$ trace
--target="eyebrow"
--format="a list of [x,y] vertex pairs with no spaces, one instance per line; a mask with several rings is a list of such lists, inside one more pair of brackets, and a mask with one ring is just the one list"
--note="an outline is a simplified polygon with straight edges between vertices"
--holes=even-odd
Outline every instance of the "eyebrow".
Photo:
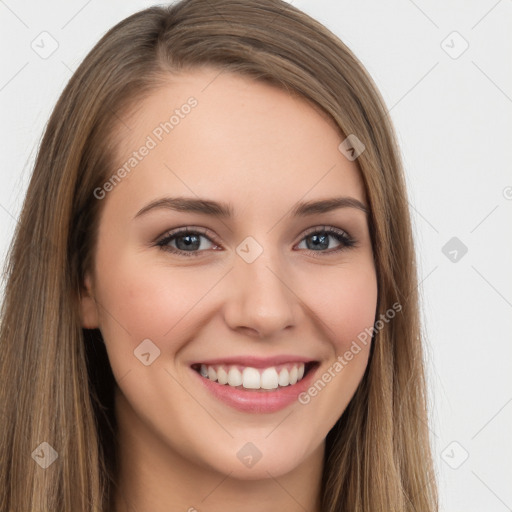
[[[176,211],[199,213],[216,217],[229,218],[234,217],[234,210],[230,204],[218,202],[201,198],[171,197],[166,197],[153,201],[145,206],[136,214],[134,218],[139,217],[155,209],[168,209]],[[294,206],[291,212],[292,216],[302,217],[329,212],[341,208],[354,208],[362,211],[368,215],[368,209],[362,202],[355,198],[351,197],[336,197],[332,198],[305,202],[301,202]]]

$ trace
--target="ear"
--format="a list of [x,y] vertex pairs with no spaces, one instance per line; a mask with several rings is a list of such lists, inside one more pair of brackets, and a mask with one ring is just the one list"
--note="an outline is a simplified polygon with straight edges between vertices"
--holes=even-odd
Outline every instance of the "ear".
[[98,311],[95,299],[93,293],[91,279],[89,274],[86,274],[84,281],[84,286],[81,291],[80,304],[80,310],[81,324],[83,328],[90,329],[98,328],[99,324],[98,319]]

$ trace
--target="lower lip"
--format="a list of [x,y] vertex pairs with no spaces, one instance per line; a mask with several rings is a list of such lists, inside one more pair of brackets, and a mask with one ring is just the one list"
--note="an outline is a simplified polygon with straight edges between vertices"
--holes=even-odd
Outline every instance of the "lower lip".
[[255,413],[270,413],[278,411],[285,408],[298,400],[298,396],[309,387],[318,368],[316,364],[306,375],[303,379],[293,385],[278,388],[274,390],[250,390],[238,389],[225,384],[224,385],[201,376],[198,372],[192,369],[191,370],[208,390],[218,399],[228,405],[242,412]]

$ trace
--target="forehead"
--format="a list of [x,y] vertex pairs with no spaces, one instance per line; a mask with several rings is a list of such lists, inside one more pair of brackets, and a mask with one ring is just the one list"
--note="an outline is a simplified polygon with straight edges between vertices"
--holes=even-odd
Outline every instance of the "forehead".
[[203,68],[176,75],[170,75],[167,83],[133,106],[116,129],[117,150],[113,172],[124,166],[127,171],[115,193],[144,195],[147,200],[167,192],[192,194],[246,204],[252,201],[263,201],[294,202],[324,196],[332,196],[334,192],[351,195],[364,202],[364,189],[357,165],[346,159],[338,149],[343,137],[333,121],[323,112],[301,97],[269,84],[244,76],[215,69]]

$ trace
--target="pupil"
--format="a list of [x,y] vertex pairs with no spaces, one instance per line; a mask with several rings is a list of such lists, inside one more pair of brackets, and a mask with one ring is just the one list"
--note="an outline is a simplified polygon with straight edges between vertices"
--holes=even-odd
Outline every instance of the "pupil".
[[329,235],[325,234],[319,235],[316,234],[311,236],[311,239],[315,241],[310,247],[308,243],[308,249],[314,248],[313,249],[320,247],[319,246],[324,249],[328,248],[328,239]]
[[[200,244],[198,239],[200,238],[195,235],[182,235],[176,239],[176,244],[178,248],[178,249],[187,250],[198,248]],[[180,240],[186,240],[182,246],[181,248],[180,246]]]

